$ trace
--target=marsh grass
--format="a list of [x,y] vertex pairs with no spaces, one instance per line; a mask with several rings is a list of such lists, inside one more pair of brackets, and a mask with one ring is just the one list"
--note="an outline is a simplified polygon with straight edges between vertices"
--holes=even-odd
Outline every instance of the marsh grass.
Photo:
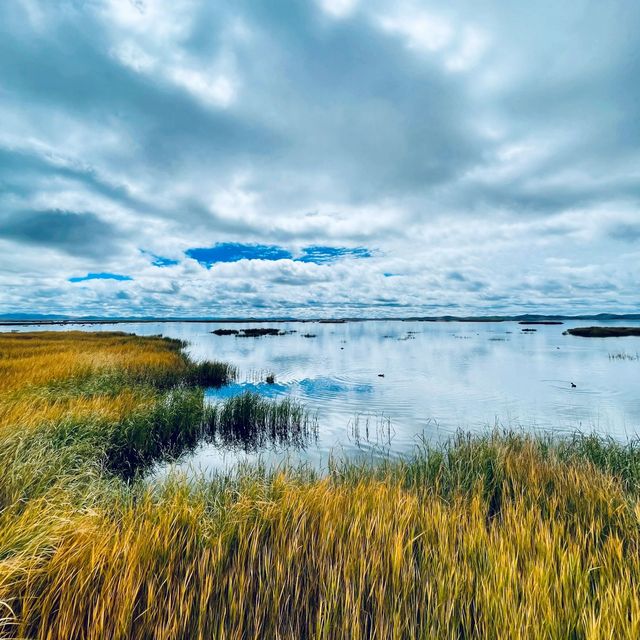
[[617,353],[610,353],[608,356],[610,361],[611,360],[636,361],[640,361],[640,353],[615,352]]
[[13,613],[5,631],[25,637],[72,638],[467,638],[636,638],[639,632],[640,535],[638,526],[637,475],[623,482],[615,469],[630,469],[636,464],[619,464],[624,447],[609,456],[606,442],[577,438],[560,443],[514,434],[495,434],[485,437],[459,436],[440,448],[420,450],[413,459],[376,466],[341,463],[322,479],[310,471],[267,472],[247,469],[211,482],[189,483],[177,476],[154,488],[138,483],[93,494],[91,509],[81,508],[54,495],[28,503],[17,513],[4,513],[0,539],[0,598]]
[[226,447],[240,448],[246,451],[253,451],[263,449],[269,445],[282,447],[289,446],[302,448],[317,436],[317,419],[309,414],[301,404],[288,398],[278,401],[270,401],[256,393],[246,392],[220,403],[214,404],[207,408],[205,419],[207,437],[216,444],[222,444]]
[[0,483],[0,506],[40,497],[54,486],[76,487],[82,492],[107,470],[130,478],[159,457],[169,456],[195,443],[201,433],[204,402],[201,386],[224,383],[235,377],[235,369],[223,363],[194,363],[183,354],[184,343],[158,337],[142,338],[122,333],[44,332],[31,334],[0,334],[0,468],[4,471]]
[[624,444],[589,434],[560,439],[496,431],[483,436],[458,435],[440,446],[421,446],[412,458],[372,464],[335,461],[322,478],[306,467],[270,471],[252,465],[209,481],[193,481],[176,474],[156,484],[114,472],[114,467],[144,463],[158,452],[178,448],[203,429],[219,437],[240,427],[250,432],[255,421],[277,430],[305,423],[301,408],[293,403],[274,405],[249,394],[207,409],[200,389],[184,384],[169,390],[144,384],[103,394],[42,394],[42,389],[90,366],[89,378],[107,370],[188,369],[178,348],[162,341],[99,337],[56,338],[46,335],[12,343],[0,334],[0,367],[4,372],[0,414],[0,637],[56,640],[224,638],[240,639],[427,638],[640,638],[640,445],[635,441]]

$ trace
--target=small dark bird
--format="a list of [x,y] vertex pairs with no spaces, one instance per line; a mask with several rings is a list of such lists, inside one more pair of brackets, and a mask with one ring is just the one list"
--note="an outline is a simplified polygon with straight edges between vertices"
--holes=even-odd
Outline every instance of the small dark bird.
[[379,376],[377,377],[381,377],[381,378],[385,377],[383,373],[381,373],[377,375]]
[[571,382],[571,388],[575,388],[578,386],[575,383]]

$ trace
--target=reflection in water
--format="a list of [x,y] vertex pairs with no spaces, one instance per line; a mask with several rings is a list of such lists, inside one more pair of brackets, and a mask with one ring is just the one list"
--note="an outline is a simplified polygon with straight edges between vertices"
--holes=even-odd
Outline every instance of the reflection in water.
[[[335,324],[273,324],[288,334],[245,339],[210,333],[217,329],[260,328],[261,324],[163,323],[87,326],[87,330],[121,330],[144,334],[160,334],[186,340],[192,358],[227,361],[239,367],[239,383],[207,392],[208,402],[215,403],[250,390],[271,399],[292,398],[301,402],[318,420],[318,434],[302,452],[284,446],[290,462],[305,461],[316,467],[325,466],[329,455],[376,456],[380,446],[395,456],[412,451],[418,439],[435,440],[445,438],[458,429],[481,430],[495,425],[558,432],[595,430],[623,439],[640,432],[640,362],[632,356],[640,352],[640,337],[596,339],[561,335],[565,329],[582,324],[568,321],[562,326],[537,325],[535,332],[523,333],[518,323],[443,323],[378,321]],[[203,444],[184,463],[208,472],[259,457],[267,464],[279,464],[283,458],[282,446],[258,453],[256,447],[236,447],[227,452],[216,443]],[[387,420],[389,424],[386,440],[375,425]],[[274,374],[275,384],[266,384],[266,375]],[[42,327],[62,331],[77,327]],[[365,437],[367,419],[370,438]],[[357,438],[352,428],[359,426]],[[622,353],[630,356],[611,357]]]

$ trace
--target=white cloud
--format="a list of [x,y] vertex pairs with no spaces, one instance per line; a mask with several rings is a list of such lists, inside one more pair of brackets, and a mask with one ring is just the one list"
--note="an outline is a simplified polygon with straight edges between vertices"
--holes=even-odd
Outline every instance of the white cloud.
[[467,24],[458,24],[453,20],[442,15],[412,6],[399,5],[389,13],[385,13],[376,17],[375,22],[384,33],[401,38],[408,49],[419,55],[437,55],[445,68],[452,72],[461,72],[469,70],[478,64],[489,44],[489,37],[480,27]]
[[344,18],[352,14],[355,10],[360,0],[319,0],[321,8],[327,13],[336,18]]
[[467,26],[462,31],[455,46],[447,56],[445,61],[446,67],[452,71],[466,71],[474,67],[479,61],[486,50],[488,45],[488,39],[487,35],[477,28]]
[[404,38],[407,47],[418,52],[436,52],[444,50],[451,42],[454,36],[454,30],[450,22],[443,17],[424,11],[415,11],[405,12],[401,11],[388,15],[384,15],[379,18],[378,23],[382,30],[392,35],[396,35]]
[[[604,3],[583,9],[581,30],[569,30],[578,9],[563,3],[543,8],[497,2],[436,4],[425,0],[359,3],[354,0],[319,0],[311,5],[294,1],[278,13],[267,3],[209,3],[202,0],[114,0],[88,3],[54,3],[23,0],[0,7],[0,37],[9,55],[0,60],[0,235],[0,310],[238,315],[259,308],[314,314],[309,300],[339,314],[358,304],[387,315],[386,301],[414,314],[444,303],[468,312],[551,304],[600,308],[608,285],[623,309],[637,304],[639,223],[637,73],[628,63],[637,47],[640,9],[629,3],[624,21]],[[260,260],[216,264],[208,270],[183,252],[219,242],[275,244],[296,255],[307,246],[365,247],[375,255],[366,259],[345,258],[329,264]],[[68,278],[101,271],[130,275],[134,280],[69,283]],[[95,237],[75,238],[68,228],[42,228],[43,219],[92,230]],[[153,255],[180,261],[178,265],[153,266]],[[558,58],[558,42],[568,54]]]
[[236,100],[238,87],[238,79],[234,76],[230,64],[223,61],[216,62],[205,69],[195,63],[188,64],[182,55],[166,56],[160,60],[131,42],[127,42],[115,49],[112,53],[119,62],[137,72],[152,77],[160,78],[184,89],[207,105],[223,108],[229,107]]
[[182,67],[175,67],[168,70],[168,75],[177,85],[182,86],[188,90],[193,94],[205,102],[221,107],[228,107],[234,102],[237,93],[236,84],[232,78],[225,74],[207,73],[203,73],[197,70]]

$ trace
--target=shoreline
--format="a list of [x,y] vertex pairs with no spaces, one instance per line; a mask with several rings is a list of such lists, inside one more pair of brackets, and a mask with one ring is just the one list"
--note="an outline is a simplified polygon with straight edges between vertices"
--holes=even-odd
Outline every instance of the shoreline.
[[439,323],[490,323],[517,322],[521,324],[538,324],[543,325],[560,324],[566,321],[597,321],[602,322],[635,321],[640,322],[640,314],[601,314],[571,315],[555,314],[557,315],[528,314],[497,316],[425,316],[391,317],[382,318],[376,317],[298,318],[252,318],[248,317],[230,318],[85,318],[38,319],[34,318],[16,319],[0,319],[0,326],[60,326],[124,324],[184,323],[221,324],[276,323],[300,323],[341,324],[363,322],[416,322]]

